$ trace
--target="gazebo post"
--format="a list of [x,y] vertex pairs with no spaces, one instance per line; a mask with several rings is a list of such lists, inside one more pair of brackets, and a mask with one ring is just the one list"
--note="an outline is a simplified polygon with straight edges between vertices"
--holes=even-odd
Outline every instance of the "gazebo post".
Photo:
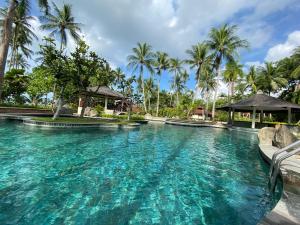
[[292,118],[291,112],[291,108],[289,106],[288,111],[288,121],[289,125],[291,122],[291,116]]
[[256,111],[256,107],[254,105],[252,115],[252,124],[251,128],[254,129],[255,127]]
[[108,111],[107,110],[108,99],[109,98],[105,97],[105,101],[104,112]]
[[234,118],[235,114],[233,113],[235,113],[235,109],[233,107],[232,114],[232,125],[234,125]]
[[231,113],[232,109],[230,108],[228,111],[228,122],[226,123],[231,124],[232,124],[232,119],[231,121],[232,117],[231,119]]
[[262,109],[260,112],[260,123],[263,123],[264,114]]

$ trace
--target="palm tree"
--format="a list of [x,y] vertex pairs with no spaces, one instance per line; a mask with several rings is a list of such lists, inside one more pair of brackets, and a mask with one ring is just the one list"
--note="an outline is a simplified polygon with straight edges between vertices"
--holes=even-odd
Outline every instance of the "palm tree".
[[12,40],[10,44],[11,46],[11,54],[9,62],[9,68],[16,68],[18,59],[20,59],[21,54],[23,59],[25,60],[24,55],[26,58],[30,58],[32,53],[34,53],[30,50],[28,46],[32,44],[33,39],[37,39],[38,38],[35,33],[31,30],[32,28],[30,21],[34,20],[34,17],[29,16],[25,15],[26,11],[22,10],[22,7],[18,7],[15,13],[15,15],[13,21],[14,25],[12,33]]
[[150,112],[151,108],[151,101],[152,95],[154,91],[155,87],[154,82],[152,77],[149,77],[151,78],[145,80],[145,86],[146,100],[148,100],[148,109]]
[[250,88],[251,92],[255,94],[257,93],[257,72],[255,66],[251,66],[247,75],[246,74],[247,88]]
[[228,95],[231,101],[233,100],[234,92],[235,92],[234,87],[235,83],[238,79],[239,77],[242,78],[243,76],[243,72],[242,68],[243,66],[239,64],[235,61],[229,61],[226,65],[226,66],[225,70],[223,74],[224,80],[227,84],[228,83],[229,88],[228,89],[229,95]]
[[[16,10],[20,7],[27,12],[24,14],[28,15],[29,13],[30,5],[30,1],[26,0],[17,1],[15,0],[9,0],[6,15],[4,16],[2,29],[2,33],[0,43],[0,98],[1,100],[3,80],[6,64],[9,47],[10,44],[12,40],[13,23],[13,19],[15,15]],[[47,13],[49,8],[47,0],[38,0],[38,3],[39,7]]]
[[73,39],[77,42],[81,39],[80,38],[79,32],[81,32],[80,25],[82,24],[74,22],[76,20],[75,19],[72,14],[72,6],[69,4],[64,4],[62,8],[63,9],[59,9],[55,3],[53,3],[53,7],[55,15],[54,15],[50,13],[46,15],[41,17],[41,19],[45,24],[41,25],[41,29],[45,30],[49,30],[51,31],[50,36],[53,36],[58,35],[60,38],[60,50],[62,50],[67,44],[67,31]]
[[[213,52],[214,58],[214,67],[219,78],[221,75],[221,70],[220,70],[223,60],[232,61],[238,54],[238,49],[243,48],[247,48],[250,44],[245,40],[240,39],[236,34],[237,26],[235,25],[229,26],[231,25],[225,24],[218,29],[216,28],[212,28],[209,34],[209,39],[207,43]],[[218,88],[216,86],[215,91],[214,99],[213,103],[212,116],[214,119],[215,111],[215,106],[217,94],[217,90]]]
[[152,66],[154,61],[153,56],[154,58],[154,55],[151,50],[152,50],[152,46],[146,43],[138,43],[136,47],[132,49],[133,53],[133,54],[128,56],[127,59],[128,63],[128,67],[133,69],[133,73],[134,72],[138,70],[139,72],[139,76],[138,80],[142,81],[141,82],[142,89],[143,95],[143,103],[145,112],[147,113],[147,108],[146,104],[145,91],[144,78],[144,74],[143,74],[146,69],[151,73],[153,73],[153,69]]
[[158,116],[159,109],[160,93],[160,81],[162,72],[167,70],[169,66],[169,61],[167,53],[161,52],[157,52],[156,55],[156,59],[154,63],[154,68],[155,68],[158,79],[157,86],[158,87],[157,94],[157,101],[156,116]]
[[[171,58],[169,62],[170,62],[169,69],[170,72],[174,73],[173,80],[173,84],[172,82],[171,89],[172,89],[176,87],[176,82],[179,78],[177,77],[181,77],[178,75],[182,72],[183,66],[183,61],[182,61],[177,58]],[[172,103],[172,96],[173,96],[171,93],[171,105]],[[178,104],[178,101],[177,102]]]
[[209,71],[208,69],[200,78],[199,82],[199,86],[201,89],[203,94],[206,101],[206,105],[205,110],[206,113],[205,118],[206,120],[208,117],[208,107],[210,95],[210,92],[215,90],[217,88],[217,84],[216,75],[212,67],[211,66]]
[[281,76],[274,64],[270,62],[265,62],[265,66],[263,67],[259,67],[258,85],[258,88],[269,95],[273,92],[276,92],[281,88],[287,85],[287,80]]
[[178,72],[174,78],[173,77],[172,87],[176,94],[176,106],[179,106],[179,95],[185,87],[185,84],[188,79],[189,76],[186,70],[182,71],[181,70],[179,74]]
[[201,73],[202,73],[210,66],[211,62],[211,57],[209,54],[209,46],[205,43],[198,43],[197,45],[193,45],[192,47],[193,48],[188,50],[185,52],[189,55],[190,59],[186,60],[186,64],[187,62],[189,64],[191,69],[197,68],[196,69],[196,78],[195,76],[196,82],[195,89],[193,98],[192,103],[194,103],[199,85]]

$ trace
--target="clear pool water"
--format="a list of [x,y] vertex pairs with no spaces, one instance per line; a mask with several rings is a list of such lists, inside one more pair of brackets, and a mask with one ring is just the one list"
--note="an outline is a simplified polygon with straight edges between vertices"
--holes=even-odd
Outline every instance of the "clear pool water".
[[101,224],[105,225],[128,224],[164,224],[253,225],[275,204],[267,191],[267,167],[260,157],[255,134],[243,133],[211,128],[194,128],[165,125],[146,125],[134,130],[80,130],[67,130],[63,129],[47,130],[28,127],[18,123],[0,121],[0,224]]

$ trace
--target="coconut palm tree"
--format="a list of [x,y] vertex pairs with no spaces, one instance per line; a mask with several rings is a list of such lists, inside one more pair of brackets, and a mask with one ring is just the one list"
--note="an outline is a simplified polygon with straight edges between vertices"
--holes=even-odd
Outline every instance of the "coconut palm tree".
[[152,74],[153,70],[152,66],[154,61],[154,53],[152,53],[152,46],[146,43],[138,43],[136,47],[132,49],[133,53],[134,54],[127,56],[128,66],[129,68],[133,69],[133,73],[134,72],[138,70],[139,72],[139,76],[138,80],[140,80],[143,94],[143,103],[145,112],[147,113],[146,99],[145,94],[144,75],[144,71],[147,70]]
[[154,64],[154,69],[156,70],[157,78],[158,78],[157,85],[157,101],[156,116],[158,116],[160,99],[160,81],[162,72],[167,70],[169,67],[169,61],[167,53],[161,52],[157,52],[155,56],[156,58]]
[[[225,24],[219,28],[212,28],[209,34],[209,39],[207,43],[213,52],[214,60],[214,68],[216,72],[219,79],[221,75],[221,67],[223,60],[228,61],[232,61],[238,54],[238,50],[242,48],[247,48],[250,44],[245,40],[240,39],[236,34],[237,26]],[[217,86],[215,89],[215,94],[213,103],[212,116],[214,119],[215,111],[215,106],[217,95]]]
[[197,45],[193,45],[192,47],[193,48],[186,51],[190,58],[185,62],[189,64],[191,69],[197,68],[196,69],[196,76],[195,78],[196,82],[194,94],[193,98],[192,103],[194,103],[199,85],[201,73],[203,73],[203,70],[207,69],[208,67],[211,63],[211,57],[209,54],[209,46],[205,43],[198,43]]
[[151,108],[151,99],[155,90],[155,86],[154,81],[152,77],[149,77],[151,78],[145,80],[145,86],[146,100],[148,100],[148,109],[150,112]]
[[176,106],[179,106],[179,94],[184,90],[186,82],[187,81],[189,76],[186,70],[182,71],[178,72],[175,77],[173,77],[172,88],[174,91],[176,95]]
[[[30,1],[26,0],[22,0],[18,1],[14,0],[9,0],[8,3],[7,12],[3,19],[2,33],[0,43],[0,98],[1,100],[3,79],[4,76],[7,59],[8,54],[9,46],[12,40],[13,23],[13,19],[15,15],[16,10],[20,7],[27,12],[24,14],[28,15],[29,13],[30,5]],[[49,5],[47,0],[37,0],[38,4],[41,9],[46,13],[48,12]]]
[[228,95],[231,101],[233,100],[234,93],[235,91],[234,87],[235,83],[238,79],[243,77],[243,72],[242,68],[243,66],[235,61],[229,61],[226,65],[224,73],[223,71],[223,76],[224,80],[228,85],[229,86],[228,91],[229,94]]
[[11,54],[10,59],[9,68],[16,68],[17,64],[17,61],[20,59],[21,55],[23,60],[25,60],[24,55],[26,58],[30,58],[32,53],[34,53],[29,48],[29,47],[34,39],[37,40],[38,37],[36,35],[32,30],[32,25],[31,27],[30,21],[34,20],[34,17],[28,16],[24,13],[27,13],[20,7],[18,7],[15,13],[15,15],[13,19],[14,27],[13,25],[12,38],[10,45],[11,47]]
[[258,72],[259,74],[257,79],[258,83],[258,88],[269,95],[273,92],[277,92],[280,88],[282,88],[287,85],[287,81],[288,82],[284,77],[280,76],[280,73],[278,73],[278,70],[274,63],[269,62],[265,62],[265,65],[260,67]]
[[[183,61],[179,60],[181,59],[175,58],[171,58],[169,62],[170,62],[169,69],[170,72],[175,74],[173,76],[173,81],[171,85],[171,90],[176,87],[176,81],[180,80],[179,77],[181,76],[178,76],[182,73],[183,67]],[[172,98],[173,94],[171,94],[171,105],[172,103]],[[177,102],[178,104],[178,101]]]
[[212,67],[209,68],[211,69],[207,69],[200,78],[199,82],[199,86],[206,102],[205,113],[206,111],[205,119],[209,118],[208,117],[208,108],[210,96],[210,92],[215,90],[217,87],[216,73],[214,71]]
[[53,5],[54,15],[50,13],[41,17],[41,20],[45,23],[39,27],[43,30],[47,30],[51,31],[50,36],[55,36],[55,35],[59,36],[60,40],[60,50],[62,50],[67,44],[67,31],[73,39],[77,42],[80,40],[80,34],[81,30],[80,28],[81,24],[75,22],[74,23],[75,19],[73,16],[72,10],[72,6],[69,4],[64,4],[60,10],[54,2]]
[[255,66],[251,66],[247,75],[246,74],[247,88],[250,88],[251,92],[255,94],[257,93],[257,72]]

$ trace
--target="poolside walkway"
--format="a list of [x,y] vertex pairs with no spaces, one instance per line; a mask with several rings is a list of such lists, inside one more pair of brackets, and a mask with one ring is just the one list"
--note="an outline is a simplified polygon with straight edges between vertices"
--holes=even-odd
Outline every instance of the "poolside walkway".
[[[293,225],[300,224],[300,155],[295,155],[283,161],[280,168],[283,180],[283,192],[281,198],[275,207],[258,225]],[[259,145],[263,157],[270,163],[274,152],[278,150],[278,148],[273,146],[267,145]]]

